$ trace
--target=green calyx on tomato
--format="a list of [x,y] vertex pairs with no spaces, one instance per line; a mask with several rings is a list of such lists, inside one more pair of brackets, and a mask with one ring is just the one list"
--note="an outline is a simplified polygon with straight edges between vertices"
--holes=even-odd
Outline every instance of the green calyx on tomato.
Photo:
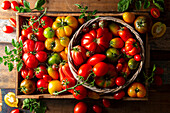
[[117,61],[117,60],[121,55],[119,51],[117,49],[113,48],[109,48],[106,52],[106,56],[109,61],[113,63]]
[[52,66],[54,64],[59,64],[61,59],[60,55],[58,53],[54,53],[48,60],[48,64]]
[[137,69],[139,62],[137,61],[133,58],[132,58],[128,61],[128,65],[131,70]]
[[55,31],[50,27],[48,27],[44,30],[43,35],[47,38],[53,38],[55,34]]

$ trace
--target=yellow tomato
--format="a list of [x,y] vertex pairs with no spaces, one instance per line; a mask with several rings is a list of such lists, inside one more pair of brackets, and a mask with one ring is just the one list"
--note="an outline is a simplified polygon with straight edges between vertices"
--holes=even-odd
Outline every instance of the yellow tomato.
[[56,34],[58,38],[64,37],[65,36],[69,36],[67,37],[71,36],[71,35],[73,31],[71,27],[69,26],[63,26],[65,27],[60,27],[56,30]]
[[57,91],[61,91],[62,89],[62,85],[60,81],[58,80],[53,80],[49,82],[48,87],[48,91],[52,96],[54,92]]
[[18,100],[15,96],[15,93],[11,92],[9,92],[4,96],[4,100],[7,105],[11,107],[18,107],[17,104],[18,104]]
[[65,47],[67,47],[69,43],[70,39],[69,38],[65,36],[65,37],[60,38],[60,44]]
[[153,38],[155,38],[161,37],[165,34],[166,30],[166,25],[160,22],[156,22],[152,27],[151,34],[152,32]]
[[123,15],[123,20],[128,23],[131,24],[134,22],[135,18],[135,17],[134,13],[128,12],[124,12]]
[[60,56],[63,60],[67,61],[68,60],[67,55],[66,53],[65,55],[65,51],[61,51],[63,52],[60,52]]

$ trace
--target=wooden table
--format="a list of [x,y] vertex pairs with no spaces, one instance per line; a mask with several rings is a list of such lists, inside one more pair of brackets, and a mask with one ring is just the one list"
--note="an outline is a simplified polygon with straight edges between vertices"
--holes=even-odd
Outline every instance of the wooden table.
[[[170,113],[170,97],[169,99],[170,91],[166,88],[170,86],[168,85],[164,85],[156,89],[153,86],[149,92],[149,101],[118,101],[112,100],[112,104],[110,108],[104,108],[104,113],[157,113]],[[117,4],[119,0],[92,0],[94,1],[88,0],[47,0],[47,2],[44,6],[48,8],[48,11],[61,12],[79,12],[79,10],[74,4],[78,3],[79,4],[86,6],[86,4],[89,8],[89,10],[93,10],[97,9],[98,11],[105,12],[113,12],[117,11]],[[54,99],[45,99],[42,101],[45,101],[48,107],[48,109],[47,113],[73,113],[73,111],[75,104],[80,102],[74,99],[67,100],[59,99],[60,100]],[[8,68],[2,65],[0,65],[0,73],[1,71],[0,80],[0,88],[3,89],[14,89],[15,87],[15,77],[16,75],[14,71],[12,72],[8,72]],[[169,47],[169,51],[159,50],[152,50],[151,53],[151,62],[161,60],[165,61],[169,60],[170,51]],[[161,21],[163,22],[168,26],[166,27],[170,27],[170,22],[169,24],[170,16],[170,12],[169,14],[170,9],[169,4],[170,6],[170,1],[166,0],[165,1],[165,12],[161,14],[161,18],[152,21]],[[11,17],[15,18],[15,12],[11,10],[5,11],[0,8],[0,19],[7,19]],[[89,109],[88,113],[93,113],[91,106],[96,103],[102,106],[102,100],[96,100],[84,99],[86,100],[82,100],[87,103],[89,107]],[[0,56],[4,56],[4,48],[7,44],[10,48],[11,47],[13,46],[9,43],[0,42]],[[139,11],[143,12],[149,12],[152,7],[154,7],[152,4],[151,7],[145,10],[143,9]],[[32,8],[36,0],[26,0],[31,3]],[[0,102],[3,97],[0,96]],[[2,0],[0,0],[0,5],[2,2]],[[1,108],[4,109],[8,109],[6,108]],[[0,36],[3,38],[5,37]],[[167,35],[170,36],[170,34]],[[137,10],[132,10],[135,11]]]

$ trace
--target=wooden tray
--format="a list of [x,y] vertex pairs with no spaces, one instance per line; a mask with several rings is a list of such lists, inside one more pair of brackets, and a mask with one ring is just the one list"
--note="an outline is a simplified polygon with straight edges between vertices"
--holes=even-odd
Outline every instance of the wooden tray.
[[[19,98],[37,98],[35,99],[42,98],[50,98],[67,99],[71,99],[75,98],[71,95],[73,94],[62,94],[57,96],[53,96],[49,94],[38,94],[24,95],[24,94],[19,92],[18,90],[18,86],[19,86],[22,79],[22,76],[21,78],[20,73],[16,72],[17,73],[16,82],[16,97]],[[21,31],[21,27],[25,19],[30,17],[31,16],[39,16],[42,14],[39,12],[34,12],[30,13],[18,13],[16,14],[17,22],[16,33],[17,31],[17,41],[18,39]],[[144,41],[145,47],[145,65],[143,66],[145,71],[146,71],[146,75],[148,72],[148,70],[150,66],[150,47],[148,43],[148,34],[141,36]],[[49,17],[56,18],[58,16],[74,16],[78,18],[78,16],[82,13],[65,12],[66,13],[47,12],[46,16],[51,16]],[[122,20],[122,14],[124,13],[98,13],[95,15],[102,16],[112,16],[117,18],[121,18]],[[144,101],[148,100],[148,89],[147,89],[147,93],[146,97],[142,98],[138,98],[124,97],[123,100],[137,100]],[[113,96],[113,94],[108,94],[110,95],[102,95],[101,98],[114,99]],[[147,13],[142,13],[134,12],[135,15],[137,16],[141,15],[148,16],[150,15]],[[147,88],[147,84],[146,87]]]

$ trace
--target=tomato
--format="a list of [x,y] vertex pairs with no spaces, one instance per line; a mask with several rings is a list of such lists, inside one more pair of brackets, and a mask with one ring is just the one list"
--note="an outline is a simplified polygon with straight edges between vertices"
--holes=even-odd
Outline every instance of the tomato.
[[118,32],[119,35],[124,42],[126,42],[129,38],[133,38],[133,36],[127,27],[122,27]]
[[65,47],[65,51],[64,49],[66,55],[67,53],[68,55],[68,47]]
[[36,52],[41,51],[42,51],[46,48],[45,47],[44,43],[40,41],[36,41],[35,44],[35,50]]
[[132,58],[128,61],[128,65],[131,70],[137,69],[137,68],[139,64],[140,63],[133,58]]
[[85,81],[91,72],[92,68],[93,67],[89,64],[83,64],[83,66],[82,64],[78,70],[78,75],[83,77]]
[[53,80],[49,82],[48,87],[48,91],[52,96],[53,94],[54,93],[62,90],[62,85],[60,81],[58,80]]
[[106,28],[108,23],[107,22],[106,20],[100,20],[98,23],[100,28]]
[[51,75],[52,79],[57,80],[59,78],[59,74],[58,71],[53,70],[52,67],[49,66],[47,70],[50,77]]
[[9,20],[10,24],[14,27],[16,27],[16,20],[12,18],[9,18]]
[[93,54],[94,53],[90,51],[86,51],[86,57],[91,57]]
[[44,28],[40,28],[42,27],[38,28],[38,32],[34,33],[38,40],[41,41],[45,41],[46,39],[43,34],[44,30]]
[[36,89],[35,82],[31,80],[25,79],[20,83],[20,86],[21,90],[24,94],[28,95],[29,94],[35,93],[34,92]]
[[47,59],[47,53],[44,51],[41,51],[37,52],[35,56],[36,56],[37,60],[40,62],[45,62]]
[[77,90],[73,92],[73,95],[75,99],[80,100],[84,99],[87,95],[87,89],[81,85],[79,86],[78,86],[74,89]]
[[85,19],[83,18],[79,19],[81,18],[78,18],[78,21],[80,25],[84,24],[85,23]]
[[107,64],[103,62],[100,62],[98,63],[94,66],[92,70],[93,70],[94,74],[99,77],[102,76],[104,76],[108,71],[108,65]]
[[155,73],[156,75],[160,75],[164,74],[164,69],[160,67],[156,67]]
[[[11,107],[18,107],[18,97],[17,99],[15,93],[11,92],[9,92],[4,96],[4,100],[7,105]],[[11,100],[12,100],[12,101],[11,102]]]
[[97,113],[102,113],[102,108],[97,105],[93,105],[93,110]]
[[43,79],[41,79],[37,81],[37,87],[38,91],[41,91],[39,92],[44,93],[46,90],[47,92],[48,86],[48,82],[47,82]]
[[29,39],[27,40],[23,43],[23,50],[25,53],[29,52],[33,52],[35,48],[35,42],[32,40]]
[[125,43],[125,51],[129,53],[129,55],[133,56],[134,55],[140,52],[140,46],[138,42],[134,39],[133,38],[129,38]]
[[47,82],[50,82],[52,79],[52,77],[48,75],[43,75],[43,79]]
[[25,68],[21,70],[21,76],[25,79],[32,79],[33,78],[34,70],[30,68]]
[[83,36],[81,40],[81,46],[82,46],[86,49],[90,51],[95,53],[99,53],[105,51],[105,49],[109,47],[109,43],[112,38],[112,32],[111,34],[107,28],[100,28],[96,30],[92,30],[88,33],[87,33],[84,35]]
[[118,72],[120,72],[121,71],[123,67],[122,63],[118,63],[116,66],[117,73]]
[[76,29],[78,26],[78,22],[76,18],[72,16],[62,17],[58,16],[60,17],[57,17],[55,21],[52,26],[52,27],[55,31],[56,32],[56,36],[59,38],[66,36],[68,37],[72,35],[70,34],[72,34],[75,29],[76,31]]
[[55,32],[51,27],[47,27],[47,29],[46,27],[43,33],[43,35],[47,38],[53,38],[55,34]]
[[134,13],[128,12],[124,12],[123,15],[123,20],[127,23],[132,24],[134,22],[135,18],[135,17]]
[[15,30],[10,26],[4,26],[2,29],[3,32],[6,33],[11,33]]
[[110,46],[114,47],[115,48],[122,48],[124,45],[124,43],[122,39],[120,38],[113,38],[110,42]]
[[50,17],[46,16],[44,16],[40,19],[40,23],[41,23],[43,28],[52,27],[53,21]]
[[[66,78],[63,78],[61,82],[62,84],[62,89],[66,90],[64,89],[66,89],[66,82],[67,84],[67,88],[69,88],[75,86],[76,82],[74,79],[68,77],[64,77]],[[67,90],[72,93],[73,93],[73,90]]]
[[102,100],[104,107],[108,108],[109,106],[110,108],[111,103],[110,105],[110,100],[106,99],[102,99]]
[[150,23],[147,17],[143,16],[138,16],[134,22],[134,26],[137,31],[142,34],[143,34],[149,31],[150,24],[149,26]]
[[33,33],[32,29],[31,28],[31,27],[25,29],[22,29],[21,33],[23,37],[24,35],[26,38],[29,33]]
[[11,3],[8,1],[6,0],[2,2],[1,7],[1,8],[5,10],[10,8],[11,7]]
[[118,63],[124,63],[125,61],[125,59],[124,58],[120,58],[118,61]]
[[139,98],[145,97],[146,93],[146,89],[143,84],[142,84],[138,82],[133,82],[135,83],[132,83],[129,87],[127,92],[130,97],[141,97]]
[[132,56],[126,51],[125,52],[125,48],[124,46],[121,50],[121,54],[122,53],[124,58],[126,59],[124,60],[129,60],[127,59],[134,57]]
[[11,4],[11,9],[14,11],[19,11],[15,8],[18,7],[19,7],[19,5],[16,1],[12,1]]
[[109,48],[106,52],[106,56],[109,61],[113,63],[117,61],[120,56],[120,53],[118,49],[113,48]]
[[23,6],[24,6],[24,2],[23,4],[24,1],[23,0],[19,0],[19,4]]
[[163,82],[161,77],[159,75],[155,75],[154,78],[154,82],[157,86],[161,86]]
[[48,63],[48,64],[52,66],[54,64],[59,64],[61,59],[60,55],[58,53],[54,53],[50,58],[49,56]]
[[39,18],[35,16],[31,16],[28,22],[28,24],[30,27],[35,29],[36,27],[36,30],[39,26],[39,22],[37,21],[38,22],[34,22]]
[[60,40],[60,44],[65,47],[67,47],[69,43],[70,39],[68,37],[64,36],[65,37],[61,37]]
[[15,109],[10,112],[11,113],[20,113],[19,109]]
[[23,41],[21,42],[24,43],[27,39],[28,38],[24,36],[20,36],[19,38],[19,42]]
[[38,79],[42,79],[43,77],[43,75],[47,74],[47,70],[45,66],[41,65],[35,69],[35,75]]
[[87,64],[90,64],[92,66],[96,65],[97,63],[101,62],[106,59],[106,55],[102,54],[94,54],[94,55],[90,57],[87,61]]
[[120,28],[117,24],[112,22],[113,23],[109,24],[109,28],[110,30],[114,36],[119,36],[118,31]]
[[134,55],[135,62],[136,61],[141,61],[141,56],[138,54]]
[[121,91],[116,92],[113,97],[114,97],[114,99],[118,100],[122,99],[125,95],[125,93],[122,89]]
[[63,52],[60,52],[60,56],[62,59],[63,60],[68,61],[67,54],[65,54],[65,51],[61,51]]
[[74,108],[74,113],[86,113],[87,111],[87,106],[84,102],[80,102],[76,104]]
[[129,64],[125,62],[123,65],[122,69],[120,73],[122,76],[126,78],[131,72],[129,66],[127,65]]
[[86,55],[86,51],[82,46],[78,45],[76,46],[74,46],[71,51],[71,56],[75,65],[78,66],[85,62],[86,58],[87,59]]
[[60,40],[58,38],[54,37],[52,38],[50,38],[46,39],[45,44],[45,46],[47,50],[51,50],[55,52],[59,52],[63,50],[65,48],[60,44]]
[[115,84],[115,79],[118,75],[115,68],[112,64],[106,64],[109,65],[104,67],[107,68],[108,72],[107,70],[106,73],[104,76],[98,77],[97,76],[96,74],[95,81],[96,85],[103,88],[109,88],[114,86]]
[[153,36],[153,38],[156,38],[161,37],[165,34],[166,30],[166,25],[164,23],[160,22],[156,22],[152,27],[151,32]]
[[161,17],[160,16],[160,11],[156,8],[152,8],[151,11],[151,15],[155,18]]
[[124,77],[120,76],[116,78],[116,85],[121,86],[123,86],[125,83],[126,82]]
[[57,71],[59,69],[59,65],[55,64],[53,64],[52,67],[53,70]]
[[27,66],[30,68],[36,68],[38,65],[38,61],[34,55],[30,53],[24,53],[22,58],[24,62],[26,65]]

